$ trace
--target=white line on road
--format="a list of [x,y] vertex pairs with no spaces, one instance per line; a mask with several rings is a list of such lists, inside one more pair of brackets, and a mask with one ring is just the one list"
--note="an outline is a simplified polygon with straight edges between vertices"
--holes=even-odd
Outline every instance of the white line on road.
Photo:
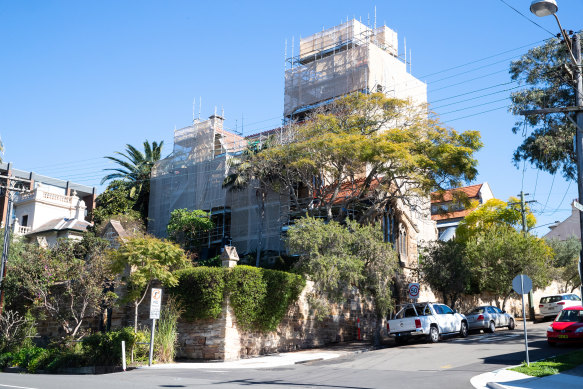
[[25,387],[9,385],[0,384],[0,387],[5,387],[21,389],[37,389],[35,388]]

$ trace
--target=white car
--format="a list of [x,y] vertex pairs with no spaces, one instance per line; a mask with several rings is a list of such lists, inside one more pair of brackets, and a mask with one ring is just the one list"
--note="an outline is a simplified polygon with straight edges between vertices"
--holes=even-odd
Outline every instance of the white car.
[[561,312],[563,308],[574,306],[581,306],[581,298],[575,294],[571,293],[565,293],[563,294],[559,294],[547,296],[541,298],[539,305],[540,314],[546,318],[554,317]]

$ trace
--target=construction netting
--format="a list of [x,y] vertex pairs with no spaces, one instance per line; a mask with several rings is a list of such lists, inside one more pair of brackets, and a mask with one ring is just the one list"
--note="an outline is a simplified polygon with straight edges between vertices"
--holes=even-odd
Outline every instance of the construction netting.
[[[226,244],[234,245],[240,254],[250,253],[257,249],[277,251],[281,250],[281,240],[280,195],[270,193],[263,206],[258,186],[251,182],[246,189],[239,191],[230,191],[222,186],[228,171],[230,159],[237,155],[251,142],[261,141],[257,139],[249,140],[222,128],[222,117],[213,117],[206,121],[195,123],[191,126],[175,131],[174,150],[170,156],[158,162],[153,169],[151,182],[148,230],[155,235],[162,237],[166,236],[166,229],[172,210],[185,208],[191,210],[200,209],[210,213],[215,225],[206,242],[207,246],[221,247]],[[261,236],[261,245],[258,243]]]
[[310,36],[300,41],[300,57],[291,60],[292,65],[285,74],[284,117],[291,117],[295,114],[310,109],[315,105],[356,91],[381,92],[401,98],[411,97],[420,102],[426,102],[426,85],[409,74],[405,63],[397,57],[397,34],[385,26],[374,29],[368,28],[354,19],[339,26]]

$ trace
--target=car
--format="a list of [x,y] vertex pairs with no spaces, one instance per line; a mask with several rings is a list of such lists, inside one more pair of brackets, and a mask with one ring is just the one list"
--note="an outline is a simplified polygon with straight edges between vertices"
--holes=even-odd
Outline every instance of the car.
[[445,305],[437,303],[408,303],[396,306],[396,312],[391,319],[387,321],[387,334],[395,339],[395,343],[398,345],[406,344],[409,339],[425,339],[429,342],[434,343],[438,342],[441,337],[458,335],[462,337],[468,337],[468,327],[467,320],[464,316]]
[[555,317],[563,309],[567,307],[574,306],[581,306],[581,298],[575,294],[571,293],[565,293],[563,294],[559,294],[542,297],[540,300],[539,307],[540,314],[546,319],[551,317]]
[[478,306],[464,314],[467,318],[470,331],[471,330],[483,330],[492,333],[499,327],[506,327],[510,330],[515,329],[515,321],[512,315],[494,306]]
[[559,313],[553,322],[547,329],[547,341],[550,346],[554,346],[558,343],[566,343],[583,342],[583,306],[573,306],[565,308]]

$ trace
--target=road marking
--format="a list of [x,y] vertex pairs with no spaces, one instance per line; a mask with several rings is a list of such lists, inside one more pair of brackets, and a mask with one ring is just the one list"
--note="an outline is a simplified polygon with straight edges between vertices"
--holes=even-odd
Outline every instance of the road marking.
[[23,387],[19,386],[7,385],[0,384],[1,387],[5,387],[21,389],[35,389],[37,388]]

